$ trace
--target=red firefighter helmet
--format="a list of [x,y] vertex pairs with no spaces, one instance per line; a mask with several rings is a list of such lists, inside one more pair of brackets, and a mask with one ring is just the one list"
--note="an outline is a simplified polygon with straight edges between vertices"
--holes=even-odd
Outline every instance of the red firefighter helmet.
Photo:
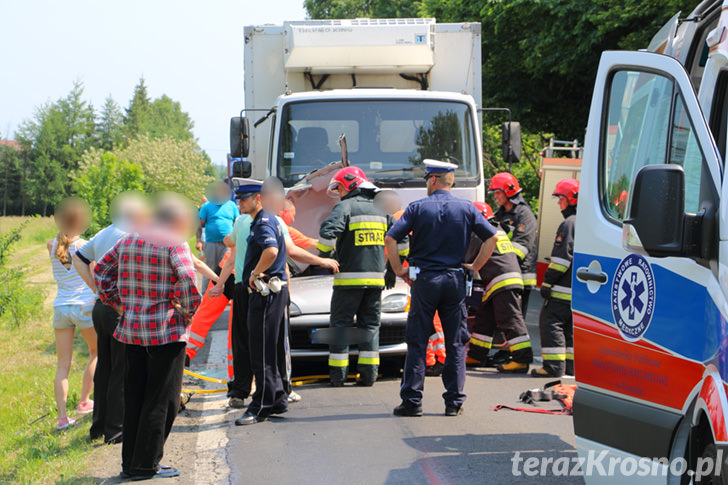
[[489,191],[502,190],[508,198],[518,195],[522,190],[515,176],[507,172],[502,172],[495,175],[490,181],[488,189]]
[[331,180],[329,187],[329,190],[335,190],[339,183],[348,191],[351,191],[358,187],[362,186],[365,188],[372,186],[368,181],[366,175],[363,170],[355,166],[349,166],[338,171]]
[[478,201],[474,201],[473,204],[481,214],[483,214],[486,219],[490,219],[494,217],[494,214],[491,207],[487,203]]
[[552,195],[555,196],[562,196],[566,198],[569,205],[575,205],[577,204],[579,188],[579,181],[572,179],[565,179],[558,182],[556,186]]

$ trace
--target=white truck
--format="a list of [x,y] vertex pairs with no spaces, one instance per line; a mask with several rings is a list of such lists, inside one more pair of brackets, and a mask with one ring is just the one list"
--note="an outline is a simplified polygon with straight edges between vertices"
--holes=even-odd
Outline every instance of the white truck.
[[603,52],[596,78],[584,148],[574,250],[573,297],[575,371],[578,387],[574,399],[574,426],[577,447],[588,483],[728,483],[728,187],[725,163],[728,140],[728,2],[711,0],[700,3],[690,15],[677,15],[656,35],[646,52]]
[[[349,163],[364,169],[369,179],[382,189],[396,189],[404,205],[426,195],[423,158],[441,159],[457,164],[455,195],[474,201],[484,199],[481,128],[481,40],[479,23],[438,24],[434,19],[353,19],[349,20],[317,20],[285,22],[282,26],[250,26],[245,28],[244,69],[245,108],[231,122],[231,156],[242,157],[237,175],[251,174],[258,180],[273,174],[282,180],[296,204],[297,216],[293,226],[313,238],[336,201],[326,195],[326,185],[332,173],[343,164],[339,138],[345,134]],[[291,319],[293,356],[313,357],[326,355],[326,346],[313,343],[311,329],[328,326],[331,279],[324,277],[296,278],[291,285]],[[409,290],[400,280],[395,288],[384,293],[380,353],[405,353],[404,332]]]

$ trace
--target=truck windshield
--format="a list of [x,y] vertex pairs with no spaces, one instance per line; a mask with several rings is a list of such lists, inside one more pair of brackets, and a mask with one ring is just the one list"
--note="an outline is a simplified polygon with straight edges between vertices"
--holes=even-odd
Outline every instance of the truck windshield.
[[370,180],[382,187],[409,186],[425,186],[423,160],[427,158],[451,162],[459,166],[455,173],[459,186],[475,186],[479,181],[478,162],[472,114],[468,105],[462,102],[437,100],[369,100],[335,101],[312,101],[289,103],[282,108],[277,155],[277,173],[286,186],[292,186],[310,172],[341,159],[339,136],[345,133],[350,163],[363,169]]

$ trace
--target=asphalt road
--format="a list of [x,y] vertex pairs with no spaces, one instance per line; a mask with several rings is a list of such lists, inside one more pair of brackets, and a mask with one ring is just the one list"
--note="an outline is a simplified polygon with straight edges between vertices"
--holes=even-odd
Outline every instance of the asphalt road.
[[[518,458],[575,458],[572,420],[570,416],[537,414],[491,409],[499,403],[519,407],[518,396],[525,390],[543,386],[546,381],[528,376],[503,376],[491,369],[468,370],[465,392],[469,395],[462,416],[444,417],[443,388],[440,378],[430,376],[426,382],[423,418],[405,418],[392,416],[392,408],[399,403],[399,379],[395,376],[385,377],[372,388],[360,388],[350,384],[342,388],[330,388],[325,383],[296,387],[304,401],[290,405],[290,411],[282,417],[248,427],[237,427],[232,423],[243,411],[226,412],[226,460],[230,470],[229,483],[331,484],[346,483],[378,484],[442,483],[582,483],[581,478],[554,476],[552,468],[546,467],[546,476],[523,476],[523,461],[513,463]],[[539,349],[537,320],[540,301],[535,294],[531,301],[528,323],[534,346]],[[298,375],[327,373],[325,364],[294,363],[294,372]],[[544,408],[557,409],[557,403],[542,403]]]

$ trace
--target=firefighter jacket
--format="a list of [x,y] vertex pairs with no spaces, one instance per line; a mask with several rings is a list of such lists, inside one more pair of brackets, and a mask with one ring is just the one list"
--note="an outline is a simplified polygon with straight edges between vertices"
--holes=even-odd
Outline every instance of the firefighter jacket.
[[508,235],[519,260],[524,286],[529,287],[534,287],[538,284],[536,280],[537,260],[537,221],[532,211],[521,195],[510,199],[514,206],[510,211],[506,211],[505,207],[501,207],[495,212],[494,217]]
[[560,225],[557,231],[549,265],[544,276],[543,286],[550,287],[551,299],[563,301],[567,303],[571,301],[571,289],[572,267],[574,248],[574,235],[576,216],[576,206],[568,206],[562,213],[565,219]]
[[[516,250],[508,236],[499,226],[496,233],[497,239],[496,246],[491,256],[478,273],[484,287],[483,302],[487,302],[493,295],[506,290],[517,289],[522,290],[524,286]],[[472,262],[476,257],[483,242],[473,234],[467,251],[465,261]]]
[[[335,249],[340,271],[334,275],[334,287],[345,288],[383,288],[385,265],[384,238],[386,232],[394,223],[392,216],[383,214],[373,203],[373,191],[356,189],[343,197],[320,227],[318,249],[323,253],[328,253]],[[405,240],[399,247],[401,255],[406,256],[409,247]]]

